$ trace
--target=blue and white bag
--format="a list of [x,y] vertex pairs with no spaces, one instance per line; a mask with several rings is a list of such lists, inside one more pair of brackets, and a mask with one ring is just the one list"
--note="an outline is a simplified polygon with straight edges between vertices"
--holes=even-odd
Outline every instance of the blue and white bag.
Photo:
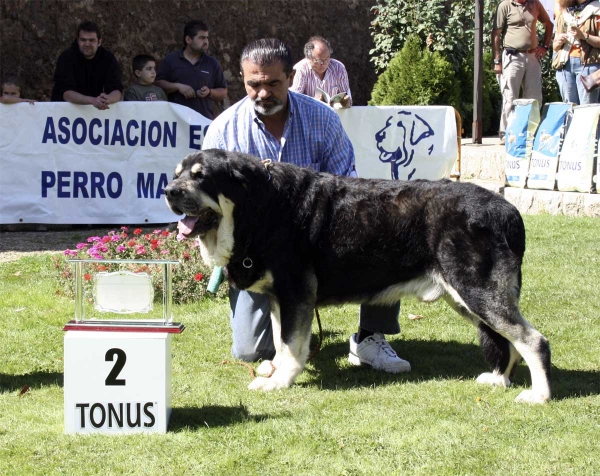
[[527,188],[537,189],[554,190],[558,163],[558,158],[561,144],[566,132],[567,125],[571,118],[573,109],[572,104],[557,102],[546,104],[543,109],[542,119],[535,136],[528,175]]
[[534,136],[540,121],[540,115],[539,106],[537,100],[531,99],[518,99],[513,102],[513,109],[508,118],[505,135],[506,141],[506,152],[505,165],[506,185],[524,188],[526,183],[530,160],[533,147]]

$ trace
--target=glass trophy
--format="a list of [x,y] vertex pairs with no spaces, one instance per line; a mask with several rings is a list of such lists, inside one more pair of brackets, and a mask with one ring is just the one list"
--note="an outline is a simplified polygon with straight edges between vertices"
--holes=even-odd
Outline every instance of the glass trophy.
[[[154,332],[181,333],[185,328],[183,324],[173,321],[172,310],[172,266],[180,263],[173,260],[144,260],[72,259],[67,261],[74,265],[75,305],[75,319],[68,322],[63,330],[125,331],[136,332]],[[127,267],[145,268],[156,267],[162,268],[162,315],[155,307],[155,286],[149,273],[144,271],[133,271]],[[108,265],[113,265],[114,270],[108,271]],[[98,272],[98,268],[106,270]]]

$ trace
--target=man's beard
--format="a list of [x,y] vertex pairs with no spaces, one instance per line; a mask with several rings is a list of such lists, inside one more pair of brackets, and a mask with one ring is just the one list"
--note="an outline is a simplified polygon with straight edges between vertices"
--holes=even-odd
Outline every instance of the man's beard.
[[191,46],[190,44],[190,50],[193,54],[203,56],[201,55],[207,54],[208,48],[208,46],[204,47],[196,48],[195,46]]
[[273,115],[279,112],[284,109],[284,105],[282,101],[275,98],[271,98],[266,101],[253,100],[254,110],[259,114],[264,116],[268,116]]

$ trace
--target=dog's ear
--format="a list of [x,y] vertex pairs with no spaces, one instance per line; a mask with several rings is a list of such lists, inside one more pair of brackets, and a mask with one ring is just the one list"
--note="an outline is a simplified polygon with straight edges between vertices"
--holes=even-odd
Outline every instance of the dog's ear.
[[245,194],[244,198],[248,200],[258,207],[264,206],[269,200],[271,189],[269,182],[270,177],[268,172],[258,159],[248,156],[240,160],[232,160],[229,162],[230,170],[230,176],[244,188]]

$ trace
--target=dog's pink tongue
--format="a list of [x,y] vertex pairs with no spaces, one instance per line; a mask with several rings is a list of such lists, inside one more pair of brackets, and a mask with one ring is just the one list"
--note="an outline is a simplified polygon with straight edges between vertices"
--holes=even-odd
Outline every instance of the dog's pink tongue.
[[186,217],[178,222],[178,230],[180,234],[185,236],[191,233],[194,227],[194,226],[198,220],[198,217],[190,217],[186,216]]

